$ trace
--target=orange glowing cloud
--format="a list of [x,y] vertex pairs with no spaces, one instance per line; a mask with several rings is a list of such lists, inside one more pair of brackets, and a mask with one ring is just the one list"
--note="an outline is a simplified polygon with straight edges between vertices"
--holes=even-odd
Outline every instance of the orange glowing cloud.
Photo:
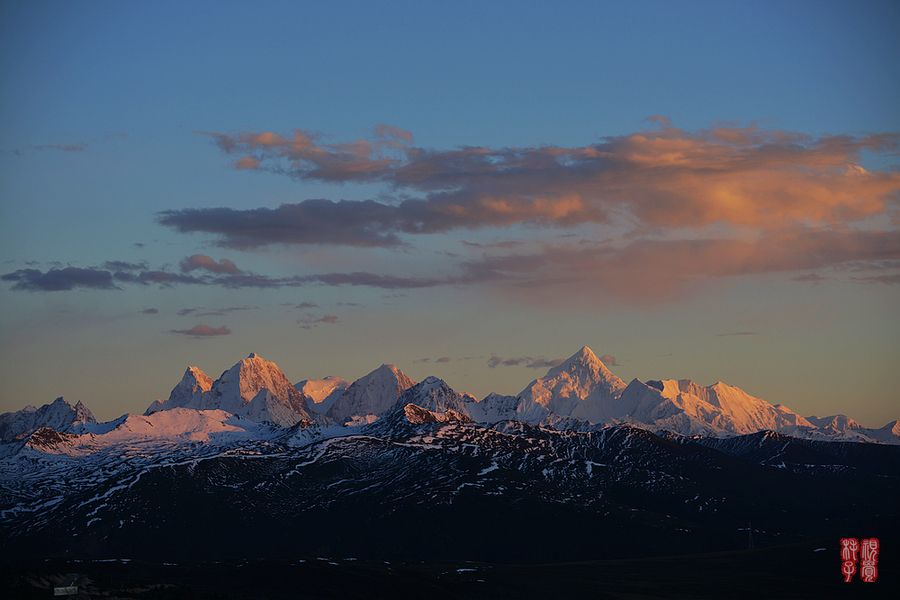
[[640,226],[702,227],[718,222],[773,230],[790,225],[839,224],[888,213],[900,193],[900,172],[866,170],[858,164],[862,153],[892,153],[900,149],[900,136],[893,134],[812,137],[794,132],[726,124],[691,133],[671,126],[665,118],[655,117],[660,129],[607,138],[595,145],[578,148],[542,147],[515,149],[463,148],[444,152],[411,147],[412,134],[384,124],[374,128],[372,139],[339,144],[323,144],[321,135],[295,130],[290,136],[271,133],[208,134],[225,153],[245,153],[235,167],[265,169],[297,178],[334,182],[387,182],[399,190],[424,194],[385,208],[371,226],[407,233],[432,233],[525,223],[565,226],[582,223],[632,222]]
[[226,326],[215,328],[202,324],[194,326],[191,330],[171,330],[171,333],[176,333],[197,338],[202,338],[228,335],[232,333]]
[[259,167],[260,161],[257,159],[250,156],[246,156],[238,160],[235,164],[235,169],[240,170],[251,169],[255,169]]
[[209,271],[214,273],[235,274],[240,274],[241,272],[231,260],[223,258],[218,262],[208,256],[199,254],[195,254],[182,260],[180,264],[182,272],[189,272],[198,269]]

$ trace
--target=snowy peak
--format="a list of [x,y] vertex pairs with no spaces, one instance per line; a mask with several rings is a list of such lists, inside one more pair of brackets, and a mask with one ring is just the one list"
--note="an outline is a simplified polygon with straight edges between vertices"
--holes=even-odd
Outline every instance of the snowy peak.
[[591,382],[607,381],[615,385],[621,382],[621,387],[624,388],[624,382],[612,373],[594,353],[585,345],[575,354],[559,365],[550,369],[545,376],[543,380],[565,378],[578,381]]
[[568,359],[559,365],[550,369],[544,378],[554,377],[561,373],[582,374],[590,375],[600,372],[614,377],[590,348],[584,345],[581,349]]
[[378,368],[348,386],[327,412],[326,416],[341,424],[371,415],[380,416],[386,411],[393,407],[399,397],[408,389],[415,385],[413,381],[394,365],[383,364]]
[[480,401],[467,400],[467,410],[470,415],[476,422],[483,423],[493,423],[501,421],[514,420],[516,417],[516,410],[520,400],[517,396],[501,395],[493,392]]
[[[407,405],[414,405],[421,409],[435,413],[446,413],[451,410],[455,415],[471,420],[467,408],[467,404],[474,401],[473,397],[457,393],[442,380],[434,376],[430,376],[421,382],[406,390],[399,398],[394,406],[393,410],[405,409]],[[461,420],[457,418],[453,420]]]
[[226,402],[232,402],[234,411],[249,403],[261,389],[274,389],[282,386],[287,380],[279,368],[273,363],[266,361],[252,352],[248,358],[243,359],[222,374],[219,379],[215,381],[210,389],[210,399],[219,399],[219,403]]
[[474,421],[466,407],[477,402],[473,396],[458,394],[442,380],[436,377],[431,376],[404,391],[389,410],[384,411],[377,419],[373,417],[367,420],[358,419],[358,424],[363,425],[370,424],[366,431],[371,434],[408,435],[409,427],[429,423],[452,422],[470,423]]
[[233,414],[245,416],[256,421],[270,421],[283,426],[291,426],[305,419],[312,420],[306,397],[291,384],[276,364],[265,360],[254,352],[226,371],[215,381],[196,367],[188,367],[181,381],[173,390],[166,402],[155,401],[147,410],[145,416],[161,411],[183,408],[198,410],[222,410]]
[[588,347],[584,346],[580,351],[556,367],[551,368],[543,378],[535,380],[519,394],[520,402],[518,409],[520,416],[528,422],[541,422],[550,412],[562,415],[571,415],[581,419],[589,420],[597,412],[596,407],[617,397],[627,385],[610,371],[606,367]]
[[[253,420],[269,420],[283,426],[291,426],[304,419],[311,420],[312,416],[309,411],[306,399],[289,381],[277,365],[252,352],[249,357],[244,359],[222,374],[209,390],[202,394],[199,409],[224,410],[233,414],[248,416]],[[260,394],[265,389],[267,394]]]
[[0,441],[9,441],[23,437],[41,428],[46,427],[59,432],[70,432],[88,423],[96,423],[94,416],[80,401],[73,407],[62,396],[53,402],[36,409],[31,405],[20,411],[4,413],[0,417]]
[[548,398],[553,396],[571,398],[582,400],[602,389],[608,394],[614,394],[624,389],[626,385],[621,379],[613,374],[588,347],[584,346],[580,351],[559,365],[550,369],[543,378],[533,381],[520,395],[548,392]]
[[197,367],[189,366],[181,380],[173,389],[166,402],[154,401],[144,414],[148,415],[161,410],[167,410],[178,407],[197,408],[202,394],[210,390],[213,384],[214,380]]
[[843,414],[839,414],[821,418],[814,416],[807,417],[806,420],[814,426],[828,431],[832,433],[837,433],[850,430],[863,429],[859,423]]
[[318,413],[325,414],[331,408],[336,401],[351,384],[351,382],[335,376],[329,376],[323,379],[304,380],[295,384],[295,388],[307,397],[312,403],[309,407]]
[[74,423],[79,424],[96,423],[97,421],[89,409],[79,400],[74,407],[75,415]]
[[189,389],[192,393],[208,391],[212,386],[214,380],[197,367],[188,367],[180,385]]

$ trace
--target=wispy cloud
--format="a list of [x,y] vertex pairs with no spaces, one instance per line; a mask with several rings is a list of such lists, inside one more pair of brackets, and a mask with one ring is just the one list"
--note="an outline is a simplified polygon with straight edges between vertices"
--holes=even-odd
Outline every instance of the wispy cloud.
[[68,144],[47,145],[41,146],[36,146],[35,149],[55,149],[70,152],[79,152],[83,150],[88,144],[84,142],[78,142],[80,143]]
[[121,289],[114,283],[112,274],[108,271],[89,268],[68,267],[60,269],[50,269],[45,273],[35,269],[22,269],[0,276],[0,280],[15,282],[11,289],[21,291],[40,291],[44,292],[59,291],[68,291],[76,289],[90,289],[113,290]]
[[[434,360],[434,363],[438,364],[451,362],[453,359],[449,357],[441,357]],[[426,364],[431,363],[432,359],[427,357],[425,358],[421,358],[413,360],[414,363],[421,363]]]
[[305,283],[317,283],[329,286],[340,286],[344,285],[357,286],[365,286],[386,289],[413,289],[434,287],[462,281],[451,278],[419,277],[405,277],[389,275],[383,275],[367,272],[353,272],[351,273],[329,273],[306,276],[297,279]]
[[107,261],[103,263],[102,268],[113,272],[122,271],[137,271],[146,270],[149,268],[146,261],[135,263],[124,261],[115,260],[111,261]]
[[619,367],[623,366],[613,355],[605,354],[598,359],[607,366]]
[[863,277],[851,277],[851,280],[862,283],[890,285],[900,285],[900,274],[896,274],[894,275],[882,275]]
[[[300,165],[314,172],[312,178],[330,181],[340,181],[381,177],[381,172],[397,162],[404,153],[408,151],[413,140],[412,134],[390,125],[381,124],[373,128],[371,138],[347,143],[328,144],[324,142],[325,136],[320,133],[296,129],[287,135],[270,132],[226,134],[196,131],[200,135],[210,136],[215,144],[226,153],[243,155],[234,166],[239,169],[254,169],[261,168],[300,176]],[[262,161],[274,158],[285,159],[291,165],[286,169],[279,165],[261,165]],[[390,155],[399,155],[393,160]]]
[[203,285],[208,285],[210,282],[206,279],[199,277],[157,270],[158,271],[142,271],[136,274],[127,272],[116,272],[114,276],[117,282],[144,285],[158,285],[161,287],[170,287],[180,284]]
[[[66,152],[80,152],[89,146],[89,142],[81,141],[68,143],[50,144],[28,145],[9,151],[10,154],[19,155],[26,155],[47,150],[56,150]],[[90,144],[110,142],[116,139],[123,140],[129,138],[125,132],[114,135],[107,134],[101,137],[95,137],[90,140]],[[0,154],[5,154],[7,151],[0,151]]]
[[507,358],[503,358],[493,354],[487,361],[487,366],[492,369],[498,366],[517,366],[521,365],[527,368],[536,369],[553,368],[563,363],[566,359],[556,359],[548,360],[542,357],[531,357],[527,356]]
[[201,324],[195,326],[189,330],[171,330],[171,333],[181,334],[198,338],[202,338],[228,335],[232,333],[228,327],[224,326],[216,328]]
[[811,283],[813,287],[817,286],[818,284],[831,278],[820,275],[816,273],[807,273],[807,274],[791,277],[791,281],[806,282]]
[[[419,289],[447,285],[467,283],[472,277],[463,275],[450,277],[408,277],[357,271],[347,273],[337,272],[279,277],[243,272],[221,274],[207,267],[193,267],[202,273],[192,274],[162,270],[136,270],[147,265],[130,265],[126,270],[111,271],[107,269],[67,267],[62,269],[50,269],[45,272],[37,269],[22,269],[0,276],[0,280],[15,282],[11,289],[18,291],[67,291],[79,288],[121,290],[123,285],[131,284],[140,286],[157,285],[163,289],[183,285],[217,286],[230,289],[252,288],[273,289],[321,285],[330,287],[345,286],[363,286],[391,290]],[[220,270],[231,271],[232,261],[223,264],[224,259],[216,264]],[[313,303],[301,303],[298,308],[315,307]],[[359,303],[342,303],[348,306],[359,306]]]
[[[9,151],[10,154],[19,155],[26,155],[46,150],[58,150],[66,152],[81,152],[89,145],[85,142],[76,142],[78,143],[60,144],[30,145]],[[8,152],[0,150],[0,154],[4,154]]]
[[180,316],[188,316],[188,315],[196,317],[215,316],[223,316],[238,311],[242,311],[258,309],[256,306],[241,306],[239,307],[211,308],[199,307],[182,309],[176,313]]
[[198,269],[200,269],[215,273],[234,274],[242,273],[231,260],[223,258],[218,262],[208,256],[200,254],[196,254],[181,260],[180,267],[183,272],[189,272]]
[[297,324],[304,329],[311,329],[321,324],[336,324],[338,321],[338,317],[334,315],[326,315],[321,317],[317,317],[311,313],[306,315],[306,317],[297,320]]
[[508,241],[497,242],[486,244],[466,241],[462,239],[461,243],[465,246],[482,249],[493,248],[510,249],[523,244],[523,242],[507,240]]
[[[558,366],[567,360],[562,358],[548,360],[543,357],[535,357],[525,356],[505,358],[496,355],[492,355],[487,362],[487,366],[492,369],[501,366],[522,366],[533,369],[550,369]],[[618,367],[622,366],[613,355],[606,354],[598,358],[607,366],[613,366]]]

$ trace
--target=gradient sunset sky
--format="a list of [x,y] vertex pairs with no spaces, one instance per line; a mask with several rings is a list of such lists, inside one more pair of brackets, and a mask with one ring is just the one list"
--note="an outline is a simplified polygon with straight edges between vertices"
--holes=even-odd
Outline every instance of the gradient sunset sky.
[[900,3],[890,2],[49,2],[31,0],[0,3],[0,413],[64,398],[85,403],[103,422],[166,398],[189,364],[215,377],[253,351],[279,365],[292,382],[333,375],[352,380],[390,362],[418,381],[435,374],[459,392],[514,394],[586,344],[621,378],[722,381],[805,416],[843,413],[872,428],[900,418]]

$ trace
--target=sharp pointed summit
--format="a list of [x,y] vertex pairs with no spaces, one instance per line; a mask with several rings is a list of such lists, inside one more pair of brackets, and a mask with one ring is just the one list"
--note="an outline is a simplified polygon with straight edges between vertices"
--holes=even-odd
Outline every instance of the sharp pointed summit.
[[[559,365],[550,369],[543,378],[535,380],[519,394],[520,402],[518,409],[519,417],[530,422],[540,422],[550,413],[586,419],[592,404],[611,400],[619,395],[626,385],[623,381],[612,373],[588,347],[584,346],[574,355]],[[586,404],[581,409],[577,409],[582,403]]]
[[559,372],[566,371],[570,372],[584,368],[594,370],[607,368],[589,347],[583,346],[579,351],[559,365],[550,369],[548,375]]
[[166,402],[154,401],[143,415],[149,415],[155,412],[179,407],[192,408],[199,408],[201,394],[211,390],[214,380],[197,367],[188,366],[182,379],[174,388]]

